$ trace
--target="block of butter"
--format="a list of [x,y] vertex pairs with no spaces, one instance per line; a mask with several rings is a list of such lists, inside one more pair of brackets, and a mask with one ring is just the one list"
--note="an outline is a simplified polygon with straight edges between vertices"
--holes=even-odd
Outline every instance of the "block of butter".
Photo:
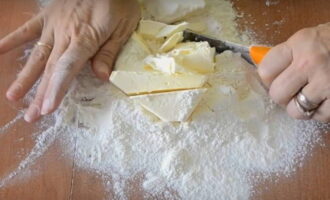
[[110,77],[110,81],[117,87],[121,90],[128,95],[134,95],[151,93],[160,92],[180,90],[200,88],[204,86],[207,81],[207,76],[203,75],[190,73],[184,74],[173,74],[171,75],[158,72],[144,72],[122,71],[113,71]]
[[207,89],[203,88],[199,89],[180,91],[156,94],[152,94],[130,97],[135,100],[143,107],[147,110],[155,115],[163,121],[168,122],[182,122],[187,121],[197,106],[200,102]]

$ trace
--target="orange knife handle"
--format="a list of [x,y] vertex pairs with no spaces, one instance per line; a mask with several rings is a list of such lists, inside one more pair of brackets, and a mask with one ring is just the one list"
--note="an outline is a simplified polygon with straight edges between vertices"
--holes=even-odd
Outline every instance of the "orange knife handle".
[[262,46],[251,46],[250,49],[250,56],[253,61],[256,65],[260,64],[263,59],[265,56],[271,49],[270,47]]

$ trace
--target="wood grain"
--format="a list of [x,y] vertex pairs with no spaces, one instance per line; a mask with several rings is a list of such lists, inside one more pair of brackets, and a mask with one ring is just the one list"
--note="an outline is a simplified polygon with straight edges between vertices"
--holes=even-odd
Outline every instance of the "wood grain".
[[[10,184],[3,188],[0,188],[0,200],[56,200],[69,199],[71,192],[72,168],[73,164],[71,156],[63,156],[62,148],[56,140],[55,142],[40,159],[38,159],[31,167],[24,170],[24,174],[30,175],[30,177],[19,176],[10,182]],[[32,148],[35,144],[34,140],[37,135],[33,135],[36,131],[36,127],[21,120],[2,134],[0,132],[0,177],[4,178],[7,174],[16,169],[20,161],[29,154]],[[22,56],[25,46],[0,56],[0,128],[16,116],[18,108],[27,107],[22,102],[14,104],[9,102],[5,99],[5,93],[11,82],[15,79],[17,72],[21,69],[22,65],[18,58]],[[0,0],[0,38],[17,28],[30,18],[36,13],[38,9],[34,0]]]
[[[9,185],[0,189],[0,199],[9,200],[34,199],[32,200],[54,199],[95,200],[108,198],[113,199],[111,191],[111,181],[107,189],[98,174],[74,167],[74,155],[63,155],[59,141],[55,141],[45,154],[26,170],[32,176],[14,179]],[[233,0],[234,4],[238,11],[244,13],[244,17],[238,20],[242,29],[247,27],[253,30],[259,42],[274,45],[286,40],[292,34],[303,27],[311,26],[330,21],[330,0],[311,0],[307,1],[299,0],[273,0],[269,2],[279,2],[274,5],[266,6],[265,0]],[[324,144],[315,148],[307,157],[303,165],[291,177],[282,177],[265,181],[259,184],[253,198],[257,200],[316,199],[325,200],[330,199],[330,134],[324,134]],[[34,145],[35,135],[31,134],[36,131],[35,126],[26,123],[20,119],[15,125],[0,135],[0,179],[16,168],[21,159],[25,157]],[[21,63],[16,59],[22,55],[23,47],[4,55],[0,56],[0,127],[15,117],[19,108],[26,107],[22,102],[14,104],[8,102],[5,98],[5,92],[21,67]],[[0,0],[0,38],[13,30],[30,18],[38,10],[34,0]],[[130,199],[143,199],[143,193],[138,187],[138,181],[132,181],[133,190],[129,191]]]

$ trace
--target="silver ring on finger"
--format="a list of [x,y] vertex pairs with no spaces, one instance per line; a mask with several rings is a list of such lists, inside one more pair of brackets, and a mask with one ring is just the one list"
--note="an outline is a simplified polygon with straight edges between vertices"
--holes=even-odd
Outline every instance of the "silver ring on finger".
[[45,43],[43,43],[39,41],[40,42],[37,42],[35,46],[41,47],[45,47],[51,51],[53,48],[53,46]]
[[314,103],[309,100],[302,92],[299,92],[297,96],[296,95],[297,100],[302,107],[306,110],[311,111],[309,110],[314,110],[319,107],[319,104]]
[[294,101],[299,111],[305,116],[309,118],[311,118],[313,116],[320,104],[317,104],[312,102],[301,92],[299,92],[295,98]]

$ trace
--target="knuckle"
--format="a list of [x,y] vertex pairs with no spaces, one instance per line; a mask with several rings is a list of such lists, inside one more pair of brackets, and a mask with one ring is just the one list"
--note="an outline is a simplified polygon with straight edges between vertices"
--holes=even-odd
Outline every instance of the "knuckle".
[[264,83],[268,86],[270,85],[272,80],[272,76],[265,67],[259,67],[258,69],[258,73],[260,77],[263,82]]
[[282,87],[281,87],[275,82],[274,81],[270,88],[269,93],[270,96],[273,101],[277,104],[282,105],[286,105],[287,103],[286,99],[282,96]]
[[73,62],[69,61],[71,60],[63,59],[61,59],[57,62],[56,67],[57,65],[55,72],[69,72],[73,70],[74,70],[74,66]]
[[98,58],[104,58],[108,60],[110,59],[111,60],[115,58],[116,57],[116,53],[111,49],[104,49],[100,50],[98,54]]
[[37,93],[32,103],[32,105],[36,105],[34,106],[39,107],[38,105],[42,105],[44,95],[40,93]]
[[22,26],[20,30],[20,34],[23,35],[25,35],[30,32],[31,28],[31,26],[28,22]]
[[312,35],[313,37],[315,32],[314,29],[310,28],[305,28],[303,29],[302,29],[295,33],[292,37],[292,39],[295,39],[300,40],[308,38],[308,39],[312,37]]
[[46,62],[48,60],[49,54],[44,48],[37,47],[32,54],[31,57],[34,61],[39,62]]
[[287,55],[291,54],[291,48],[287,42],[283,42],[285,43],[282,43],[276,46],[277,50],[279,51],[281,55]]
[[95,53],[95,49],[97,49],[97,46],[95,41],[87,37],[81,37],[75,40],[76,47],[77,46],[79,51],[91,55]]
[[322,53],[314,53],[312,54],[307,58],[310,64],[313,65],[317,64],[321,64],[327,61],[328,57],[329,56]]
[[31,34],[36,36],[40,35],[39,34],[38,30],[32,21],[30,21],[26,22],[23,26],[22,25],[18,32],[21,35],[19,36],[31,35]]
[[298,60],[297,64],[294,66],[296,66],[298,71],[309,74],[311,72],[315,72],[315,68],[322,68],[322,66],[328,66],[324,64],[327,63],[328,56],[324,54],[320,53],[310,53],[309,55],[305,56]]

